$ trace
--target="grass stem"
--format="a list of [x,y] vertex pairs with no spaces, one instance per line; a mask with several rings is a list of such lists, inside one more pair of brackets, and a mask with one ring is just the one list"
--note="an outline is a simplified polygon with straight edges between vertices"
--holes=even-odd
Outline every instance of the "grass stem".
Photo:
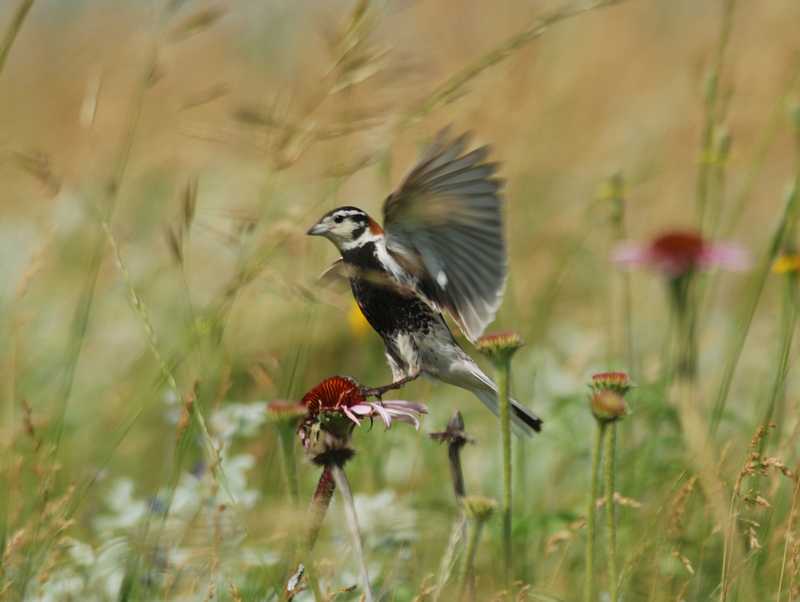
[[359,566],[364,598],[367,602],[374,602],[375,599],[372,590],[357,517],[353,496],[345,473],[342,465],[338,463],[332,463],[330,467],[336,486],[339,490],[344,504],[345,512],[348,524],[353,540],[354,549]]
[[509,387],[509,362],[498,362],[496,369],[496,374],[500,407],[503,453],[503,491],[502,506],[503,540],[505,581],[510,595],[513,590],[512,507],[512,490],[511,443],[510,414]]
[[35,0],[21,0],[16,12],[13,17],[0,44],[0,74],[6,63],[8,55],[15,40]]
[[594,575],[596,531],[596,502],[598,495],[598,477],[600,469],[602,450],[602,445],[605,433],[607,422],[597,421],[595,440],[592,452],[591,467],[589,501],[587,512],[587,530],[585,602],[592,602],[594,598]]
[[748,288],[750,292],[741,318],[737,321],[739,325],[735,332],[729,354],[725,364],[725,368],[713,409],[710,425],[710,433],[715,433],[718,428],[724,412],[734,374],[745,343],[746,338],[773,262],[780,252],[787,233],[792,231],[792,225],[797,222],[800,208],[800,194],[795,192],[796,188],[792,187],[787,195],[784,210],[769,243],[768,247],[754,271]]
[[605,442],[604,475],[608,537],[609,579],[609,589],[611,602],[618,602],[618,582],[619,578],[616,549],[616,529],[614,496],[615,488],[615,457],[617,422],[613,420],[608,429],[608,434]]

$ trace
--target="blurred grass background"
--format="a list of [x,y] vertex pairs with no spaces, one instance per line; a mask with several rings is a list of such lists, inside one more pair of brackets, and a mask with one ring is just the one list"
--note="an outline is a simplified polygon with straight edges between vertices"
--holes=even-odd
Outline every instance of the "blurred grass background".
[[[208,415],[227,404],[296,398],[332,374],[348,374],[374,386],[390,379],[379,337],[354,319],[349,291],[319,290],[314,280],[336,256],[334,247],[304,235],[321,214],[339,205],[355,205],[378,217],[382,203],[432,134],[448,123],[493,146],[507,184],[509,287],[493,330],[514,329],[529,343],[514,359],[514,391],[546,420],[544,432],[517,450],[516,575],[541,595],[573,600],[582,595],[582,535],[547,546],[552,536],[567,532],[585,510],[592,419],[585,406],[585,382],[596,371],[627,369],[641,387],[630,397],[634,412],[621,427],[618,491],[644,505],[620,510],[620,546],[628,599],[674,599],[687,578],[686,600],[713,597],[719,573],[689,573],[671,552],[679,549],[697,568],[707,553],[714,571],[722,560],[699,494],[680,535],[666,535],[666,503],[692,472],[663,383],[670,307],[658,275],[637,271],[631,275],[636,365],[623,361],[614,272],[608,261],[612,240],[610,205],[599,192],[610,173],[620,171],[626,180],[626,233],[637,241],[693,224],[704,118],[704,83],[716,57],[725,4],[718,1],[626,2],[565,19],[463,85],[448,101],[406,128],[407,120],[438,85],[562,3],[422,0],[371,3],[356,52],[337,63],[354,6],[347,2],[136,2],[36,0],[0,74],[0,276],[5,540],[37,512],[42,456],[32,442],[60,440],[50,500],[77,484],[67,536],[97,546],[103,536],[92,521],[122,477],[131,477],[138,500],[173,482],[178,395],[162,378],[167,364],[183,397],[200,381],[199,404]],[[792,0],[735,3],[719,81],[720,117],[733,136],[718,230],[762,256],[780,216],[786,188],[795,176],[796,152],[785,106],[796,93],[800,4]],[[394,499],[374,512],[402,523],[386,541],[373,541],[374,561],[385,563],[372,577],[387,582],[392,600],[412,600],[426,574],[435,573],[455,515],[444,449],[403,427],[384,433],[377,427],[354,437],[360,452],[350,469],[355,492]],[[780,326],[781,282],[772,276],[757,309],[716,440],[724,479],[735,481],[772,385]],[[462,390],[411,383],[397,396],[431,403],[424,429],[441,429],[456,406],[483,445],[465,451],[468,491],[499,497],[499,432],[486,411]],[[233,442],[234,450],[255,459],[246,477],[260,497],[245,513],[247,528],[261,547],[289,550],[277,445],[272,430],[263,425],[256,435]],[[700,400],[710,412],[753,280],[721,273],[701,317]],[[773,445],[793,467],[798,380],[790,371]],[[501,588],[498,524],[478,556],[479,589],[487,599]],[[772,552],[752,561],[774,593],[785,533],[764,532]],[[342,542],[344,528],[331,527],[316,556],[325,561]],[[302,494],[310,499],[318,471],[301,465]],[[791,508],[791,480],[770,491],[783,500],[781,521]],[[179,466],[187,472],[204,454],[194,442]],[[17,10],[16,1],[0,4],[0,26],[7,27]],[[197,183],[194,219],[185,219],[186,190]],[[74,334],[80,307],[87,311],[86,333]],[[252,597],[270,590],[267,581],[253,577]],[[100,248],[97,279],[91,281],[93,253]],[[105,241],[103,214],[119,255]],[[274,565],[278,577],[288,561],[284,554]],[[190,591],[202,600],[207,583]]]

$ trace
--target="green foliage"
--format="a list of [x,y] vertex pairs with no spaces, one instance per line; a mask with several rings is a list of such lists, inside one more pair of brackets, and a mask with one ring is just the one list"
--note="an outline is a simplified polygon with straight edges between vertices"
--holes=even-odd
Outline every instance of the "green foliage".
[[[521,0],[494,7],[477,1],[334,5],[246,2],[225,6],[170,0],[151,4],[81,2],[68,11],[45,1],[18,0],[0,8],[0,322],[0,518],[0,600],[277,600],[283,598],[321,469],[298,461],[299,504],[288,501],[276,432],[266,422],[268,401],[298,398],[324,378],[345,373],[373,386],[389,380],[382,343],[361,319],[346,287],[315,283],[334,251],[303,235],[321,211],[351,203],[374,214],[424,139],[451,120],[494,145],[508,183],[509,282],[497,329],[512,329],[527,341],[510,364],[513,394],[545,418],[543,432],[527,442],[513,441],[513,570],[520,596],[543,601],[581,599],[586,581],[586,519],[594,427],[586,386],[592,374],[623,369],[638,384],[626,398],[627,418],[616,426],[616,546],[621,600],[795,600],[800,589],[796,370],[798,150],[797,95],[796,7],[787,0],[765,10],[728,0],[689,3],[579,2],[548,14]],[[450,482],[446,448],[402,424],[388,432],[379,421],[354,430],[356,456],[347,466],[373,590],[384,600],[416,602],[454,598],[474,565],[478,600],[490,600],[506,587],[502,520],[489,521],[469,551]],[[613,244],[694,224],[709,240],[720,234],[746,241],[759,263],[749,276],[693,272],[682,323],[671,315],[668,288],[657,273],[622,273],[607,261]],[[503,499],[499,424],[462,391],[418,381],[395,394],[431,406],[423,430],[441,430],[456,406],[463,412],[466,432],[482,442],[461,450],[467,495]],[[335,495],[312,556],[322,590],[339,600],[360,600],[359,576],[341,503]],[[609,589],[607,530],[596,520],[594,599],[604,599]],[[691,348],[697,371],[680,376],[681,353]]]

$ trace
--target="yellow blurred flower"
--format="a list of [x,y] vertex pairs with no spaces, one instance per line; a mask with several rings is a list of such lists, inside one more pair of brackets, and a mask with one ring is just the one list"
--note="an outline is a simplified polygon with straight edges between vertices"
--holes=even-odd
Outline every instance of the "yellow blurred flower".
[[778,258],[773,265],[771,271],[778,274],[784,274],[800,270],[800,254],[795,253],[793,254],[785,255]]
[[359,338],[363,338],[370,328],[369,324],[363,315],[355,300],[351,297],[347,315],[348,322],[353,333]]

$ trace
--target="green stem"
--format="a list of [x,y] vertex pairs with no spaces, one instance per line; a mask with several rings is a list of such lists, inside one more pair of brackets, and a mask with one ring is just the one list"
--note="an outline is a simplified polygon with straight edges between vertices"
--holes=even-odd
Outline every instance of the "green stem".
[[12,19],[0,45],[0,73],[4,67],[11,48],[20,30],[29,11],[33,4],[34,0],[22,0],[19,5],[17,11]]
[[616,529],[614,496],[615,484],[615,453],[617,425],[614,421],[610,426],[605,448],[604,469],[606,508],[608,535],[609,577],[610,582],[609,587],[611,602],[617,602],[619,598],[618,593],[618,573],[616,549]]
[[[783,402],[785,394],[785,384],[789,368],[789,361],[798,313],[798,307],[796,291],[797,285],[796,272],[789,272],[783,276],[784,289],[782,318],[779,325],[779,332],[781,332],[781,339],[778,351],[778,357],[777,368],[770,392],[769,399],[762,418],[762,426],[764,433],[759,442],[757,451],[759,459],[763,457],[769,436],[769,426],[772,422],[776,407]],[[753,478],[752,490],[758,491],[760,482],[761,474],[756,472]],[[752,504],[750,510],[750,518],[752,521],[756,506]],[[775,421],[780,424],[780,419]]]
[[298,592],[297,588],[304,572],[306,575],[316,601],[320,602],[325,599],[320,588],[313,564],[313,550],[335,490],[336,486],[330,467],[325,467],[321,475],[311,503],[306,526],[305,540],[299,549],[283,591],[283,598],[290,602]]
[[[303,571],[305,571],[310,586],[317,602],[324,600],[313,565],[313,550],[335,490],[336,486],[330,467],[325,467],[321,475],[313,497],[307,520],[305,538],[293,566],[290,576],[283,593],[286,600],[291,601],[297,593],[296,589]],[[302,569],[300,560],[302,558]]]
[[603,421],[598,421],[596,431],[595,442],[592,453],[591,468],[589,503],[587,511],[587,538],[586,561],[586,583],[585,602],[591,602],[594,598],[594,552],[596,537],[596,504],[598,489],[598,477],[602,452],[602,444],[607,424]]
[[283,470],[287,485],[290,501],[293,507],[297,508],[300,502],[299,493],[299,485],[294,447],[294,437],[288,434],[285,429],[278,429],[279,439],[281,441]]
[[[635,358],[632,313],[632,300],[631,295],[630,272],[626,270],[621,270],[619,277],[621,283],[622,307],[622,320],[624,332],[624,356],[627,361],[627,369],[629,374],[635,374]],[[625,214],[625,187],[622,173],[616,172],[608,178],[609,199],[612,203],[611,220],[613,240],[618,243],[624,241],[627,237],[624,218]],[[615,355],[622,355],[618,351]]]
[[363,594],[366,602],[374,602],[375,599],[372,590],[358,523],[353,496],[345,473],[341,464],[336,463],[332,463],[330,467],[335,482],[343,499],[346,516],[353,540],[354,549],[359,565],[360,574],[362,583]]
[[467,586],[470,581],[469,575],[474,574],[474,561],[478,544],[484,525],[484,521],[480,520],[473,520],[465,559],[460,579],[459,594],[456,599],[461,601],[466,599]]
[[716,432],[724,412],[733,377],[762,292],[774,261],[780,253],[787,232],[791,232],[800,215],[800,194],[796,193],[794,185],[787,195],[783,213],[773,234],[767,251],[762,257],[747,287],[750,292],[741,318],[737,321],[739,325],[734,335],[734,340],[731,345],[724,372],[713,409],[710,430],[712,434]]
[[509,385],[509,360],[498,362],[495,367],[497,380],[502,435],[503,455],[503,499],[502,503],[503,525],[503,541],[505,573],[505,581],[510,596],[512,592],[513,560],[512,537],[512,490],[511,445]]
[[697,359],[695,333],[696,297],[694,293],[694,286],[695,274],[694,270],[690,270],[669,282],[670,290],[672,297],[675,321],[676,352],[673,377],[684,379],[695,380],[696,376]]
[[711,71],[707,77],[705,96],[705,116],[701,148],[701,158],[697,184],[697,198],[696,217],[697,227],[702,231],[705,222],[709,185],[709,177],[711,168],[715,163],[713,144],[713,134],[720,116],[719,97],[719,80],[722,69],[725,51],[729,38],[735,0],[724,0],[723,12],[720,33],[715,54],[714,63]]

